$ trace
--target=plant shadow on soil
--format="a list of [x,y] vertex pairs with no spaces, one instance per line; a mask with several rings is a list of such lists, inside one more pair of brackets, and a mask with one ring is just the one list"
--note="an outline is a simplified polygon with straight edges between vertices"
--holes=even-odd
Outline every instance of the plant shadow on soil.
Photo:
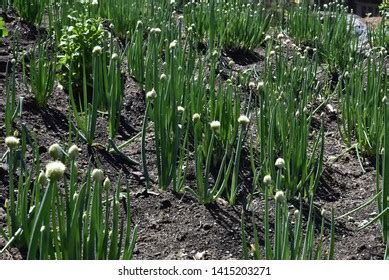
[[[229,206],[221,201],[209,206],[200,205],[197,201],[188,195],[178,195],[168,191],[160,191],[157,187],[157,170],[152,136],[148,133],[146,141],[147,159],[150,175],[154,183],[149,193],[144,193],[145,181],[140,166],[132,166],[99,148],[89,149],[81,142],[77,143],[82,150],[78,164],[80,171],[86,171],[91,161],[96,167],[102,168],[107,176],[113,179],[121,176],[123,184],[130,187],[133,223],[139,226],[139,235],[134,254],[135,259],[194,259],[197,253],[204,252],[204,259],[240,259],[242,254],[240,217],[243,205]],[[329,210],[334,207],[337,216],[350,211],[375,194],[375,169],[369,165],[365,166],[366,173],[361,172],[356,156],[349,154],[335,162],[328,161],[328,157],[340,155],[343,148],[336,123],[332,118],[326,118],[326,140],[325,144],[326,162],[315,202],[315,206]],[[67,96],[56,88],[45,109],[38,108],[27,92],[22,82],[21,69],[17,69],[17,97],[25,96],[22,117],[18,119],[15,127],[20,129],[22,123],[36,137],[42,156],[42,169],[49,160],[46,147],[54,143],[67,144],[69,129],[67,118],[69,113]],[[368,218],[370,213],[375,211],[375,204],[354,214],[352,218],[339,220],[336,234],[335,259],[382,259],[385,249],[381,241],[379,224],[357,232],[357,223]],[[119,144],[135,136],[141,130],[143,116],[145,109],[144,95],[133,79],[127,76],[125,82],[125,95],[117,142]],[[7,196],[7,183],[8,172],[5,164],[0,162],[0,227],[5,225],[4,201]],[[258,197],[253,200],[251,209],[247,214],[247,220],[255,213],[261,244],[263,239],[263,221],[264,204],[262,198]],[[7,25],[11,35],[18,25],[21,31],[21,48],[29,48],[36,38],[26,26],[14,20],[10,20]],[[263,50],[244,59],[241,54],[231,53],[242,61],[244,67],[261,67]],[[140,146],[140,139],[137,138],[125,148],[124,153],[139,162],[141,161]],[[99,117],[96,133],[96,142],[104,144],[107,138],[106,121]],[[0,75],[0,124],[4,123],[5,94],[4,89],[5,75]],[[9,62],[12,56],[7,52],[11,42],[7,38],[0,47],[1,60]],[[12,247],[0,259],[23,259],[25,254]],[[252,241],[252,225],[247,222],[247,234]],[[4,142],[5,130],[3,127],[0,131],[0,143]],[[6,152],[5,146],[0,144],[0,157]],[[0,249],[6,242],[0,237]],[[32,159],[29,155],[26,162],[31,163]],[[242,174],[250,174],[246,169]]]

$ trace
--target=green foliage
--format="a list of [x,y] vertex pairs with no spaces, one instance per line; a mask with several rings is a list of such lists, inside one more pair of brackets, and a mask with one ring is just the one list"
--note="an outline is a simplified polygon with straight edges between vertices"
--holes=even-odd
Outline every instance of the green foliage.
[[[264,250],[262,253],[259,242],[260,238],[258,228],[253,214],[253,242],[250,249],[247,243],[247,237],[244,217],[242,214],[242,232],[243,254],[243,259],[254,259],[258,260],[262,259],[271,260],[322,260],[334,258],[335,235],[334,213],[332,210],[331,219],[331,227],[329,235],[329,243],[328,248],[325,252],[323,245],[325,228],[328,223],[323,210],[321,213],[321,221],[319,238],[315,238],[315,216],[319,215],[313,204],[313,200],[311,197],[308,215],[304,230],[303,210],[302,212],[303,203],[300,199],[300,209],[294,211],[293,215],[290,214],[288,204],[282,191],[278,191],[274,198],[274,222],[270,223],[270,211],[268,189],[265,193],[264,234]],[[273,230],[270,225],[274,225]],[[273,236],[269,235],[273,232]]]
[[[49,52],[49,42],[43,42],[43,40],[38,40],[35,46],[31,50],[23,59],[23,67],[24,79],[27,84],[27,77],[29,76],[30,84],[31,91],[35,98],[36,103],[40,107],[46,106],[47,102],[51,95],[53,91],[55,76],[55,68],[56,66],[55,57],[53,58]],[[27,65],[26,60],[29,60],[29,69],[30,70],[26,71]],[[29,72],[29,75],[27,73],[25,72]]]
[[2,17],[0,17],[0,38],[3,38],[8,36],[8,31],[5,25],[5,23]]
[[107,45],[109,33],[103,28],[102,20],[98,18],[88,18],[86,13],[79,14],[76,10],[69,15],[70,25],[63,28],[61,38],[58,47],[58,55],[57,70],[60,74],[58,79],[66,86],[70,80],[71,81],[74,92],[80,92],[83,85],[83,80],[85,77],[88,86],[92,86],[92,70],[93,66],[92,59],[92,52],[94,47],[97,46],[105,47]]
[[32,25],[39,25],[42,21],[46,6],[48,1],[46,0],[14,0],[13,3],[12,3],[19,15],[28,23]]
[[[5,229],[1,228],[0,232],[8,242],[0,252],[0,254],[10,246],[16,246],[27,251],[27,259],[55,260],[96,259],[102,260],[111,259],[131,259],[137,236],[137,227],[131,228],[131,214],[127,211],[124,215],[119,212],[121,207],[120,201],[125,201],[125,207],[129,212],[131,210],[129,192],[120,193],[120,178],[113,189],[104,177],[103,171],[88,169],[85,178],[79,180],[75,153],[67,152],[64,158],[66,165],[57,160],[50,163],[46,166],[46,172],[39,173],[39,160],[29,171],[25,165],[26,139],[26,131],[23,130],[20,146],[9,147],[7,160],[10,172],[10,194],[6,204],[6,214],[7,225]],[[22,173],[15,185],[16,179],[13,175],[18,169]],[[40,156],[35,145],[33,145],[35,159],[39,159]],[[70,169],[69,180],[64,175],[65,167]]]

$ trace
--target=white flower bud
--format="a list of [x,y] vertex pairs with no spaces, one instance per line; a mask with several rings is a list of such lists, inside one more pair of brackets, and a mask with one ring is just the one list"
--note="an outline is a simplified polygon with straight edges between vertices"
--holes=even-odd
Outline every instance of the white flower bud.
[[285,162],[283,158],[278,158],[275,163],[275,165],[278,169],[282,169],[285,168]]
[[238,123],[244,126],[246,126],[250,121],[248,117],[244,115],[241,115],[238,119]]
[[104,174],[102,170],[100,169],[94,169],[92,172],[91,176],[94,181],[97,182],[102,182],[104,179]]
[[76,145],[73,145],[69,148],[68,153],[69,158],[74,159],[78,157],[79,155],[80,150],[79,149]]
[[9,136],[5,138],[5,144],[9,149],[13,149],[17,147],[19,145],[20,141],[19,139],[13,136]]
[[271,175],[265,175],[263,179],[263,183],[266,185],[269,185],[272,181]]
[[153,88],[152,90],[146,93],[146,98],[149,99],[155,99],[157,95],[155,89]]
[[46,165],[46,172],[45,174],[47,178],[51,181],[57,181],[62,178],[66,169],[65,165],[62,162],[58,161],[54,161],[52,162],[51,162]]
[[184,107],[180,106],[179,107],[178,105],[177,110],[179,113],[184,113],[185,109]]
[[95,46],[93,49],[92,53],[98,55],[102,53],[102,48],[99,46]]
[[194,115],[193,113],[192,120],[194,122],[196,122],[200,120],[200,114],[196,113]]
[[277,191],[275,195],[275,197],[274,197],[276,202],[280,202],[280,203],[284,201],[285,197],[284,192],[282,191]]
[[50,146],[48,151],[50,156],[55,160],[57,160],[61,158],[62,156],[62,150],[60,146],[58,145],[60,144],[55,143]]
[[41,171],[38,177],[38,183],[42,186],[43,186],[47,185],[48,181],[46,176],[44,172],[42,171]]
[[220,128],[220,121],[215,121],[217,120],[213,121],[210,123],[210,126],[212,130],[216,130]]

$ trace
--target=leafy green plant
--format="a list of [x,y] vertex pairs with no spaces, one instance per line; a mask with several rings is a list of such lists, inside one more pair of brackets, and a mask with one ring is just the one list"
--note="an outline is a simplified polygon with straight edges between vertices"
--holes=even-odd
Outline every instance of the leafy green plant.
[[5,25],[5,23],[2,17],[0,17],[0,38],[3,38],[8,36],[8,31]]
[[84,80],[87,82],[86,86],[91,87],[93,83],[92,78],[93,67],[92,56],[92,51],[95,46],[100,46],[105,47],[109,41],[107,40],[109,35],[103,27],[101,18],[88,18],[86,11],[79,13],[79,11],[74,11],[69,16],[70,21],[69,26],[64,27],[58,48],[57,70],[60,74],[58,78],[63,85],[68,85],[69,81],[72,80],[72,88],[74,93],[79,93],[83,91],[84,84]]

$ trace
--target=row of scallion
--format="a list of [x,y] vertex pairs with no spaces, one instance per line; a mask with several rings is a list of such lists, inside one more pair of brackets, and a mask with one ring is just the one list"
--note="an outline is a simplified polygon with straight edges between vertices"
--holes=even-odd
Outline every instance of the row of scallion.
[[[313,216],[317,214],[313,202],[323,168],[325,134],[324,116],[318,116],[329,100],[339,101],[339,129],[345,144],[357,150],[357,155],[381,157],[381,150],[388,145],[384,123],[386,108],[382,102],[388,91],[387,64],[387,39],[384,21],[376,31],[368,34],[373,47],[368,53],[361,49],[351,18],[342,4],[334,3],[321,7],[311,7],[307,0],[298,5],[280,6],[273,9],[260,1],[258,5],[244,0],[224,1],[112,0],[103,1],[53,0],[13,0],[0,2],[4,10],[11,7],[28,23],[37,27],[45,23],[45,29],[32,49],[21,51],[18,31],[13,35],[11,72],[6,84],[5,126],[7,150],[6,155],[10,179],[7,206],[7,226],[2,232],[8,241],[7,245],[20,247],[30,259],[104,259],[131,258],[137,231],[135,226],[132,230],[130,212],[121,220],[119,211],[122,196],[129,210],[129,193],[120,193],[120,180],[110,193],[108,184],[103,184],[102,171],[89,169],[84,179],[77,179],[76,157],[58,147],[53,163],[48,163],[45,174],[40,172],[39,154],[33,144],[34,165],[30,171],[24,161],[26,150],[27,127],[22,127],[20,140],[13,135],[18,117],[23,113],[23,100],[16,97],[16,70],[21,66],[25,85],[40,108],[47,107],[54,90],[69,97],[69,130],[91,148],[97,145],[126,158],[132,164],[141,165],[148,189],[152,186],[147,157],[155,156],[159,188],[163,190],[171,189],[177,193],[191,193],[201,204],[210,204],[223,197],[232,205],[242,202],[237,197],[242,190],[242,176],[252,176],[248,202],[260,192],[265,198],[265,252],[260,254],[258,232],[254,226],[254,245],[249,249],[244,220],[242,226],[244,257],[264,258],[271,259],[303,259],[334,258],[334,213],[332,218],[328,251],[322,248],[326,221],[323,214],[319,239],[315,236]],[[144,93],[145,111],[142,130],[139,134],[141,145],[141,164],[126,156],[126,147],[133,139],[119,143],[117,136],[123,104],[125,74],[131,75]],[[234,62],[225,63],[225,51],[237,50],[245,54],[258,48],[264,49],[263,69],[236,70]],[[382,182],[377,178],[377,198],[384,235],[388,232],[387,196],[388,158],[384,152]],[[304,220],[301,211],[294,214],[292,235],[287,201],[296,202],[297,197],[310,206],[308,218]],[[95,143],[96,125],[100,117],[107,118],[107,143]],[[273,196],[275,205],[275,228],[273,236],[269,236],[269,201]],[[156,155],[148,155],[146,147],[147,133],[151,134]],[[314,121],[319,122],[318,129],[311,128]],[[189,173],[194,173],[196,180],[189,180]],[[317,74],[324,68],[324,79]],[[18,179],[14,177],[18,168],[21,175]],[[250,167],[243,173],[242,164]],[[63,174],[67,166],[71,171]]]

